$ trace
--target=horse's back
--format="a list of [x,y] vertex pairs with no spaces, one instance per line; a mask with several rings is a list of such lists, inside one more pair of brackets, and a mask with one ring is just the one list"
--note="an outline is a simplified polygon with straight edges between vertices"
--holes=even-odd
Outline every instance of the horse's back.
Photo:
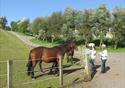
[[42,60],[44,60],[44,61],[49,63],[50,62],[56,61],[58,57],[59,52],[60,54],[60,49],[58,48],[44,48],[43,51],[42,56]]
[[42,47],[37,47],[32,49],[30,52],[32,59],[40,59],[42,55],[42,52],[44,47],[40,46]]

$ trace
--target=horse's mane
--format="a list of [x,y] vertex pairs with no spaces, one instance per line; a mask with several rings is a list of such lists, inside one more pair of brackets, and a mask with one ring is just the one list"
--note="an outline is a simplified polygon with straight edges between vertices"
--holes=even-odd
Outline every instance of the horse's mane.
[[56,46],[55,46],[51,48],[56,48],[66,46],[68,44],[64,43],[61,43],[63,44],[60,44]]

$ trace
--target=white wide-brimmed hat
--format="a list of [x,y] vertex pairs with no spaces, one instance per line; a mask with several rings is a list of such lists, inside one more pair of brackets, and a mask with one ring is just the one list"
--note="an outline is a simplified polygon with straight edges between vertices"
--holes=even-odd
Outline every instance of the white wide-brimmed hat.
[[94,47],[96,45],[93,43],[89,43],[88,46],[90,47]]
[[107,46],[104,44],[102,44],[102,48],[105,48]]

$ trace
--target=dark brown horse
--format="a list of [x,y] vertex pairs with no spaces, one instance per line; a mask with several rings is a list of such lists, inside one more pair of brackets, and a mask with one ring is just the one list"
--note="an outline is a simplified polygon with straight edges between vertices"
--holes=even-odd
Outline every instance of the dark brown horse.
[[[38,61],[39,63],[39,65],[42,72],[42,61],[44,61],[46,63],[53,63],[52,68],[51,66],[50,72],[52,72],[53,67],[59,68],[58,67],[58,63],[59,57],[58,59],[59,54],[63,59],[65,53],[70,52],[72,50],[76,49],[76,46],[74,42],[73,41],[69,41],[71,42],[68,42],[64,44],[60,45],[50,48],[41,46],[42,47],[37,47],[31,50],[29,54],[29,58],[27,66],[28,67],[27,72],[28,75],[32,74],[31,75],[31,77],[34,78],[34,69]],[[56,72],[58,73],[58,71],[56,68]]]
[[71,62],[72,65],[73,63],[74,50],[72,48],[70,51],[66,53],[67,55],[67,62]]

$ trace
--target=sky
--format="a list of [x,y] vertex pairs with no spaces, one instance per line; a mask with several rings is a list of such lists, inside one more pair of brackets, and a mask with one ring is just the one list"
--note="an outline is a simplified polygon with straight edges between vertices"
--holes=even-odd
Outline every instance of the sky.
[[71,7],[75,9],[81,10],[86,9],[93,8],[93,9],[98,7],[101,4],[105,4],[109,11],[113,11],[111,10],[116,6],[125,8],[125,0],[0,0],[0,16],[6,16],[9,24],[12,21],[17,21],[24,18],[29,18],[31,22],[32,21],[37,17],[42,16],[48,16],[52,14],[52,13],[57,11],[61,11],[63,12],[66,7]]

